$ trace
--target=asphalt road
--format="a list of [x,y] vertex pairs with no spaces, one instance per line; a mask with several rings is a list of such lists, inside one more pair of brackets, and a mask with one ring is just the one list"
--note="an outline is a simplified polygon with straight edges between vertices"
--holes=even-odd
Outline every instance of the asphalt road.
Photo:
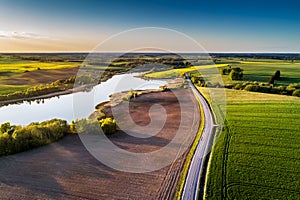
[[201,176],[204,166],[204,161],[205,157],[211,149],[214,134],[213,129],[214,125],[213,116],[209,106],[202,95],[198,91],[194,86],[189,78],[188,74],[186,73],[187,80],[197,99],[198,98],[203,108],[205,121],[204,128],[201,138],[198,144],[193,157],[191,163],[187,176],[181,200],[194,200],[198,199],[198,191],[200,187],[200,180]]

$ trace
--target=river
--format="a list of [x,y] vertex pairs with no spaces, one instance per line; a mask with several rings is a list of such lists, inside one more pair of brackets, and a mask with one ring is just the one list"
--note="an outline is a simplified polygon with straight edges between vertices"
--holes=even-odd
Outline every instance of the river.
[[[6,122],[17,125],[26,125],[32,122],[39,122],[55,118],[63,119],[70,122],[74,119],[88,117],[94,110],[96,105],[102,102],[109,100],[109,95],[113,93],[133,89],[133,90],[140,89],[138,90],[147,89],[156,89],[166,84],[166,82],[161,80],[146,80],[136,77],[137,74],[124,74],[120,75],[115,75],[110,79],[97,85],[89,92],[79,92],[46,99],[43,102],[41,101],[24,102],[19,104],[13,104],[0,107],[0,124]],[[82,110],[77,108],[82,104]]]

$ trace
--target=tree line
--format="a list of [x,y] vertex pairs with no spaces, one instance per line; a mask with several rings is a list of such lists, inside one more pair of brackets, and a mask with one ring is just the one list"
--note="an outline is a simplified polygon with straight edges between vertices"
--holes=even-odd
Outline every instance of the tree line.
[[25,89],[27,90],[19,91],[5,95],[0,95],[0,101],[11,100],[21,99],[34,97],[48,94],[56,92],[65,91],[65,90],[73,88],[74,80],[75,82],[75,77],[73,77],[63,80],[58,80],[54,82],[47,84],[42,84]]
[[12,125],[8,122],[4,123],[0,125],[0,156],[3,156],[13,154],[20,152],[25,151],[42,146],[55,142],[61,139],[68,134],[86,133],[88,134],[95,133],[99,133],[99,126],[102,129],[104,134],[109,135],[115,133],[117,129],[115,120],[111,118],[104,118],[100,120],[94,119],[81,119],[75,120],[69,125],[66,120],[56,119],[46,120],[48,121],[30,123],[30,124],[26,126],[22,126]]
[[[300,83],[294,83],[287,85],[289,86],[277,85],[276,87],[275,82],[276,80],[280,80],[281,76],[281,74],[280,70],[277,70],[274,74],[273,76],[272,74],[268,83],[256,82],[258,81],[237,82],[229,84],[224,85],[220,83],[215,83],[208,81],[206,81],[198,71],[195,71],[189,72],[189,75],[193,84],[197,85],[200,87],[207,87],[218,88],[222,87],[230,89],[243,90],[257,92],[276,94],[280,94],[284,95],[295,96],[300,97]],[[240,67],[235,68],[231,68],[230,66],[224,68],[220,68],[220,73],[223,75],[229,75],[231,80],[241,80],[243,76],[243,69],[239,68]]]

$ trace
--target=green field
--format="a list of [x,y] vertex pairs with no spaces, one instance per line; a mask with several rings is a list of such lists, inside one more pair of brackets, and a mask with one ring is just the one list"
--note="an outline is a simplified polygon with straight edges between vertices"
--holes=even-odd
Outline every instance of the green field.
[[[295,83],[300,82],[300,63],[294,62],[296,63],[291,63],[290,61],[266,60],[261,60],[257,59],[259,60],[241,61],[236,61],[235,63],[231,64],[229,64],[233,67],[239,67],[243,69],[244,70],[244,74],[243,81],[249,81],[268,82],[270,76],[274,74],[276,70],[280,70],[281,72],[281,79],[277,81],[276,80],[276,84],[285,85],[287,85],[291,83]],[[233,81],[229,80],[228,76],[223,76],[224,83],[229,83]]]
[[198,70],[214,68],[219,67],[224,67],[228,65],[226,64],[212,64],[214,65],[209,65],[195,66],[186,68],[172,69],[164,71],[150,73],[145,75],[146,77],[151,78],[172,78],[177,77],[187,72]]
[[27,89],[28,87],[29,89],[29,86],[23,85],[18,86],[14,85],[0,85],[0,96],[3,95],[5,95],[19,91],[22,91]]
[[[295,83],[300,82],[300,63],[298,62],[291,63],[290,61],[274,60],[258,59],[254,60],[254,59],[243,61],[233,58],[231,59],[222,59],[217,63],[219,64],[211,65],[195,66],[193,67],[176,69],[172,69],[164,71],[150,73],[144,76],[151,78],[171,78],[176,77],[185,72],[197,70],[203,70],[216,67],[219,68],[224,67],[229,65],[232,67],[239,67],[243,69],[244,76],[242,81],[251,81],[264,82],[268,82],[270,76],[274,74],[276,70],[281,70],[281,79],[275,82],[277,84],[284,85],[288,85],[291,83]],[[231,81],[228,76],[229,75],[224,75],[223,78],[224,83],[241,82],[239,81]]]
[[[299,119],[300,99],[297,97],[292,97],[280,95],[265,94],[227,89],[227,108],[226,125],[223,131],[216,141],[212,154],[207,178],[205,198],[208,199],[300,199],[300,128]],[[208,92],[207,88],[201,88],[201,91]]]

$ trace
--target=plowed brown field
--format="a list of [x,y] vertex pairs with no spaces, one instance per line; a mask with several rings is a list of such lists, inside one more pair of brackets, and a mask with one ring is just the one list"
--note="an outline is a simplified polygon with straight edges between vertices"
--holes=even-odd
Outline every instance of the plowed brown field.
[[[0,158],[0,199],[170,199],[174,197],[176,188],[184,161],[186,153],[178,159],[172,164],[157,171],[146,173],[129,173],[114,170],[104,165],[93,157],[85,148],[77,135],[70,135],[56,143],[26,152],[10,156]],[[162,105],[166,110],[168,117],[165,126],[155,137],[143,139],[130,136],[120,131],[109,137],[111,141],[127,151],[138,152],[145,152],[157,150],[168,143],[175,135],[180,122],[180,107],[175,95],[171,92],[164,92],[160,93],[149,93],[136,98],[130,104],[132,119],[141,125],[146,125],[149,121],[148,109],[153,103]],[[198,104],[193,95],[190,91],[182,89],[179,93],[185,96],[184,104],[189,104],[189,109],[184,111],[190,113],[191,121],[189,129],[197,132],[199,123],[199,113]]]

